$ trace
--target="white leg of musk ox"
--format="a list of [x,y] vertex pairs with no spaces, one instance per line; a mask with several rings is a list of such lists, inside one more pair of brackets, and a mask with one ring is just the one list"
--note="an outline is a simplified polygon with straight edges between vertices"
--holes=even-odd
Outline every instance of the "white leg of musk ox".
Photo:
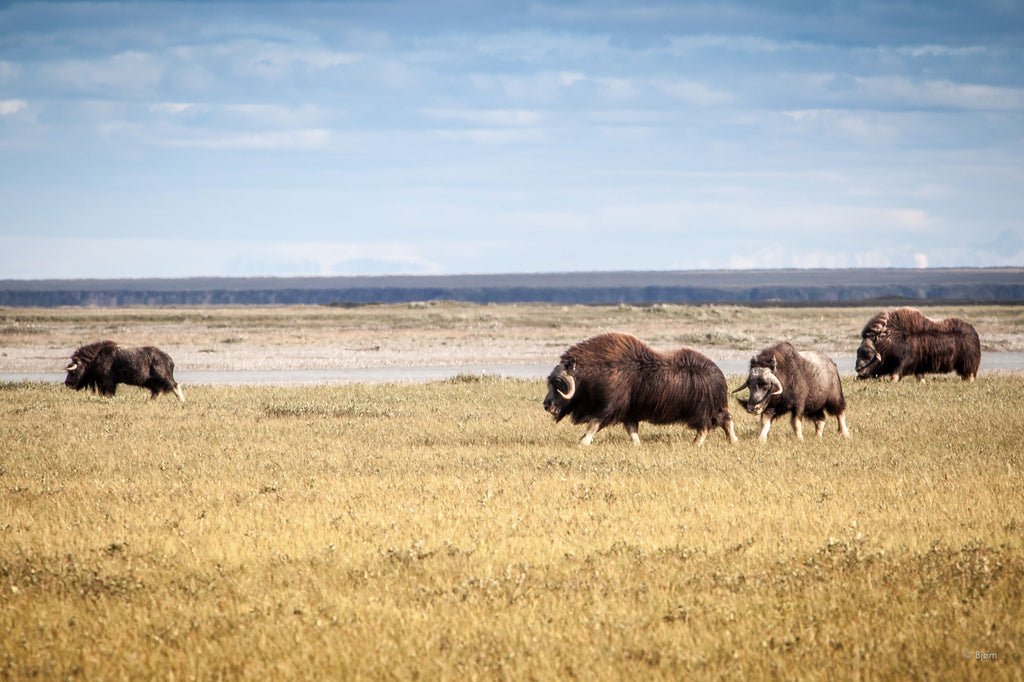
[[181,385],[179,384],[174,388],[174,392],[182,404],[186,403],[185,402]]
[[702,446],[709,432],[709,429],[699,429],[694,441],[694,445],[698,447]]
[[761,417],[761,429],[758,435],[758,440],[762,442],[766,442],[771,427],[772,417],[762,412]]
[[839,431],[841,436],[849,438],[850,436],[850,432],[847,425],[845,417],[845,412],[841,412],[838,416]]
[[590,445],[596,432],[600,429],[600,420],[593,420],[588,423],[588,428],[578,443],[581,445]]
[[826,422],[824,418],[819,420],[815,420],[815,435],[818,437],[822,437]]
[[635,446],[640,444],[640,439],[638,433],[638,422],[625,422],[624,426],[631,440],[631,444]]
[[802,425],[802,419],[794,415],[792,419],[792,425],[795,435],[798,440],[803,440]]

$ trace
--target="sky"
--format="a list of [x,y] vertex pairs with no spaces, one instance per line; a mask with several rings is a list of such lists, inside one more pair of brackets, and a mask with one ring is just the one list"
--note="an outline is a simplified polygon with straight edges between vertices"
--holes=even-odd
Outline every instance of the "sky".
[[512,2],[461,0],[238,2],[0,2],[0,279],[507,273],[692,269],[1023,266],[1024,262],[1024,0],[825,0],[686,2],[633,0]]

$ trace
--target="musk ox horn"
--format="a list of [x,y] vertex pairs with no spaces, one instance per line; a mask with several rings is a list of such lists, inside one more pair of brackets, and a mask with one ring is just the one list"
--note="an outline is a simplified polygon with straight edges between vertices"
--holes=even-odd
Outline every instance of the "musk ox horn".
[[730,392],[734,394],[738,393],[746,389],[748,389],[748,383],[747,385],[746,383],[741,385],[737,388]]
[[772,390],[771,395],[780,395],[783,391],[783,387],[780,381],[774,373],[769,372],[765,374],[772,386]]
[[565,378],[569,389],[565,392],[558,390],[559,395],[565,400],[570,400],[575,395],[576,389],[576,383],[574,377],[566,373]]
[[77,361],[73,361],[66,367],[65,371],[69,371],[67,372],[73,371],[78,368],[78,363]]

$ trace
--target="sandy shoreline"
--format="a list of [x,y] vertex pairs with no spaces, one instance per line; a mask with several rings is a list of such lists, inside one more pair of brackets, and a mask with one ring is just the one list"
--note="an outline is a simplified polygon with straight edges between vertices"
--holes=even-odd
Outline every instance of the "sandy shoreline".
[[[801,349],[815,349],[830,355],[842,367],[852,364],[867,309],[755,309],[733,306],[574,307],[529,305],[484,306],[442,303],[414,305],[370,306],[346,310],[316,306],[196,308],[128,308],[0,309],[0,376],[62,373],[76,347],[107,337],[125,345],[156,345],[170,354],[181,373],[274,372],[353,373],[378,371],[379,376],[399,376],[402,368],[423,372],[424,368],[521,367],[554,367],[564,349],[581,340],[606,331],[628,331],[658,349],[694,348],[724,366],[741,368],[758,349],[783,338]],[[994,367],[1016,371],[1014,354],[1024,355],[1024,309],[1011,307],[929,309],[931,317],[954,315],[969,317],[983,339],[982,372],[986,371],[986,358],[1003,358]]]

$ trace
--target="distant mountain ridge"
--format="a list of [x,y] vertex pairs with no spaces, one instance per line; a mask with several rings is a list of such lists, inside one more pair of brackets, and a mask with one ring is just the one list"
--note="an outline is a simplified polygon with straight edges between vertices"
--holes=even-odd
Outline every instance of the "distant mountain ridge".
[[253,305],[298,304],[346,305],[444,300],[481,303],[634,304],[673,303],[727,303],[846,304],[888,299],[913,301],[1024,302],[1024,268],[953,268],[949,269],[803,269],[690,271],[631,271],[501,274],[208,278],[0,280],[0,306],[12,307],[190,305]]

